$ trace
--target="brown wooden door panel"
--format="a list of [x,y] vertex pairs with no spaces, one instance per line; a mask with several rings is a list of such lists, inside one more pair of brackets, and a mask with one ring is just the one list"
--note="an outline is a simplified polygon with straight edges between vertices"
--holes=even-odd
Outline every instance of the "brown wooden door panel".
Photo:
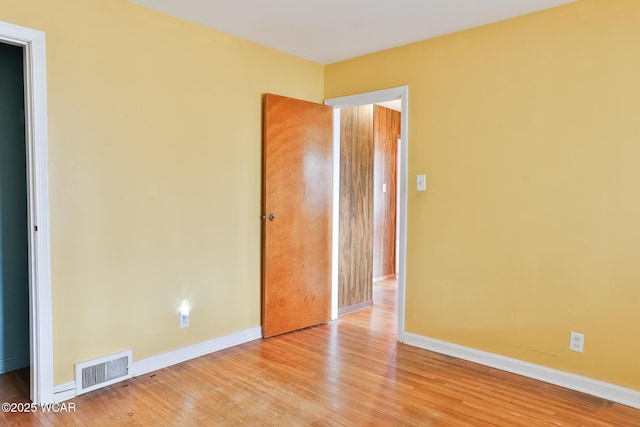
[[338,298],[340,315],[372,303],[372,269],[373,257],[372,253],[373,221],[373,104],[340,109],[341,122],[340,167],[340,199],[338,285],[339,293]]
[[263,336],[268,337],[331,321],[331,238],[333,161],[332,144],[332,125],[333,111],[332,107],[271,94],[266,94],[264,105],[263,177],[263,206],[266,216],[263,229],[263,278],[262,311]]
[[[401,113],[387,108],[375,105],[374,114],[374,155],[373,228],[374,232],[373,247],[373,278],[386,277],[395,274],[396,268],[395,264],[396,256],[396,217],[397,159],[398,145],[397,141],[400,137],[400,123]],[[383,185],[386,186],[386,192],[383,191]]]

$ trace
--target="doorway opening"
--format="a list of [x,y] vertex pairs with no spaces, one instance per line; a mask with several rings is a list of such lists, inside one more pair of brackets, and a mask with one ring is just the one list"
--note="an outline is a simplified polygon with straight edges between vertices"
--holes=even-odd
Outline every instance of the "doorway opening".
[[26,145],[25,132],[24,107],[23,47],[0,43],[0,374],[20,370],[28,367],[30,363],[29,334],[28,240],[27,213]]
[[24,125],[26,166],[27,238],[28,255],[27,260],[28,279],[29,335],[29,380],[30,398],[33,403],[42,404],[54,402],[51,288],[49,212],[48,177],[48,140],[45,36],[43,32],[0,21],[0,43],[17,47],[22,49],[24,93]]
[[403,343],[404,339],[405,295],[406,279],[406,226],[408,146],[408,86],[394,88],[326,100],[325,104],[334,106],[334,176],[332,269],[332,319],[337,319],[339,312],[338,290],[339,274],[338,267],[340,254],[339,243],[340,203],[340,173],[341,109],[370,105],[399,100],[401,116],[400,121],[400,148],[399,169],[397,176],[399,190],[397,216],[398,229],[397,296],[397,340]]

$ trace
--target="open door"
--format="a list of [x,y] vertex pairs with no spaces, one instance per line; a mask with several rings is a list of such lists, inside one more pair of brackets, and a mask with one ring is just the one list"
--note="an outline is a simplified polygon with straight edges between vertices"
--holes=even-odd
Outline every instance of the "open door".
[[333,152],[332,107],[271,94],[266,94],[264,102],[263,168],[263,266],[262,315],[263,337],[268,337],[331,321],[331,264]]

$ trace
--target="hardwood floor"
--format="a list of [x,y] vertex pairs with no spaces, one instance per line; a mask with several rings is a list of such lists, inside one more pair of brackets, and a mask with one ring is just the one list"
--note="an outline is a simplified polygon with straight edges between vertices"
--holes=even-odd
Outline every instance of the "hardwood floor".
[[[395,333],[395,281],[387,280],[374,285],[374,306],[342,317],[332,323],[234,347],[102,389],[74,399],[75,413],[0,414],[0,425],[71,426],[120,425],[125,426],[155,425],[234,426],[396,426],[413,425],[436,426],[640,426],[640,411],[601,399],[515,375],[397,343]],[[0,376],[0,401],[26,401],[25,377],[14,373]]]

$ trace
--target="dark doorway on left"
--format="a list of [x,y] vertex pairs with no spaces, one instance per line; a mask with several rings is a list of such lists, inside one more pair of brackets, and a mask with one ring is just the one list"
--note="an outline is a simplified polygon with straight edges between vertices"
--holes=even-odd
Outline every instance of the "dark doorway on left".
[[27,170],[25,120],[24,55],[22,47],[0,43],[0,374],[27,367],[30,363],[29,324],[28,216],[27,191]]

